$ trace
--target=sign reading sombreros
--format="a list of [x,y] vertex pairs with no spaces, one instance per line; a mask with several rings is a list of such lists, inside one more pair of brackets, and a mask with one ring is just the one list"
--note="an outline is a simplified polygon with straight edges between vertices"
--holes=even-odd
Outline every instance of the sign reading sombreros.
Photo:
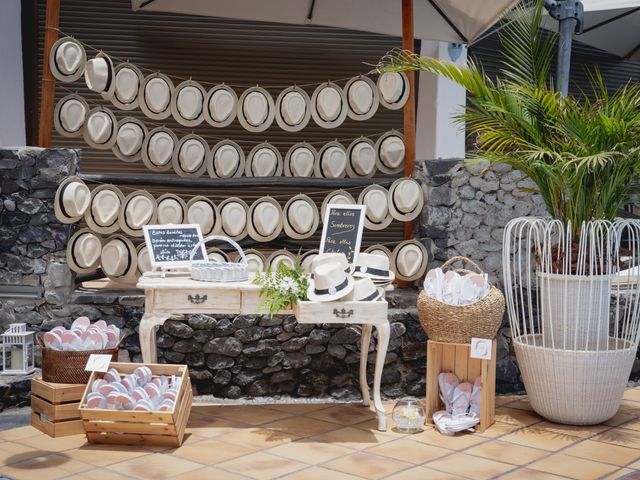
[[175,172],[182,177],[193,176],[201,176],[207,168],[206,161],[209,151],[208,143],[201,137],[195,134],[189,134],[182,138],[176,146],[172,159],[172,164]]
[[286,176],[301,177],[309,177],[313,176],[318,154],[316,150],[311,144],[304,142],[300,142],[293,145],[289,150],[286,155],[284,163],[284,173]]
[[287,236],[294,239],[304,239],[308,238],[314,234],[318,227],[319,221],[319,214],[318,209],[314,201],[306,195],[300,194],[289,199],[285,206],[283,211],[284,223],[284,229]]
[[303,90],[297,86],[293,86],[282,91],[277,98],[276,103],[276,121],[283,130],[291,132],[296,132],[304,129],[307,125],[311,117],[310,100],[308,94]]
[[172,166],[172,160],[178,141],[176,135],[170,130],[164,127],[157,127],[150,131],[145,137],[142,148],[141,154],[143,163],[151,170],[158,171],[164,171],[169,170]]
[[118,109],[127,111],[138,108],[139,104],[139,90],[144,78],[142,72],[133,64],[127,62],[116,65],[115,69],[114,92],[111,101]]
[[261,242],[267,242],[276,238],[282,230],[283,226],[283,213],[280,205],[276,200],[271,197],[261,197],[252,204],[248,212],[247,229],[249,236],[254,240]]
[[122,231],[132,236],[139,237],[143,237],[143,226],[156,223],[157,209],[155,198],[149,193],[143,190],[137,190],[128,195],[121,206],[118,215],[118,223]]
[[375,114],[378,108],[379,102],[378,90],[374,82],[370,78],[363,76],[351,78],[347,83],[344,88],[347,100],[349,118],[359,121],[367,120]]
[[119,212],[125,198],[121,191],[115,185],[100,185],[92,190],[90,206],[85,213],[85,221],[91,230],[103,234],[110,234],[115,232],[119,229],[118,218]]
[[408,222],[418,217],[422,212],[424,204],[424,195],[420,184],[412,178],[404,177],[394,181],[389,190],[388,197],[389,210],[392,217],[403,222]]
[[173,224],[181,224],[185,221],[187,214],[187,205],[179,196],[167,193],[159,197],[156,202],[157,206],[157,222],[162,225]]
[[342,178],[346,175],[347,159],[347,152],[343,145],[336,141],[325,144],[318,153],[318,161],[316,162],[314,172],[317,177],[331,178],[332,179]]
[[281,176],[283,169],[283,161],[279,150],[269,143],[261,143],[253,148],[248,155],[245,165],[245,175],[254,177],[271,176]]
[[275,105],[272,96],[263,88],[256,86],[245,90],[238,101],[237,115],[240,123],[245,129],[251,132],[262,132],[270,127],[275,117]]
[[72,176],[64,179],[59,185],[55,194],[54,207],[55,217],[62,223],[66,224],[75,223],[81,219],[91,204],[91,193],[88,187],[79,177]]
[[428,254],[425,246],[417,240],[410,240],[400,243],[393,251],[391,261],[397,278],[406,281],[413,281],[419,279],[426,271],[428,260]]
[[73,234],[67,243],[67,247],[66,254],[67,264],[72,271],[83,274],[93,272],[99,267],[102,250],[102,239],[88,229],[80,229]]
[[213,86],[206,95],[204,103],[204,110],[203,114],[206,121],[211,125],[219,128],[227,126],[232,123],[235,118],[238,107],[238,99],[234,90],[225,84]]
[[369,138],[361,137],[352,142],[347,149],[347,157],[346,170],[349,177],[354,178],[364,177],[369,178],[373,177],[376,171],[376,151],[374,143]]
[[88,104],[83,98],[76,94],[72,94],[62,98],[56,105],[54,112],[54,124],[57,132],[66,137],[77,137],[82,136],[83,130],[87,115],[90,109]]
[[361,192],[358,199],[358,203],[366,207],[366,214],[364,224],[369,230],[381,230],[387,227],[392,222],[393,218],[390,214],[388,206],[388,193],[386,189],[378,185],[370,185]]
[[363,230],[365,213],[365,206],[361,205],[351,205],[327,204],[326,209],[320,247],[320,253],[342,253],[346,256],[349,263],[352,264],[356,261],[359,253]]
[[245,158],[243,150],[237,143],[230,140],[223,140],[214,145],[210,151],[207,160],[207,169],[208,173],[211,178],[229,178],[242,176],[245,166]]
[[84,73],[86,62],[86,53],[82,44],[78,41],[71,37],[64,37],[57,40],[52,47],[49,53],[49,63],[51,72],[55,78],[63,82],[72,82],[80,78]]
[[105,150],[111,149],[116,143],[117,138],[118,122],[115,116],[110,110],[103,107],[95,107],[89,111],[83,126],[83,138],[88,145],[96,149]]
[[238,197],[230,197],[219,204],[219,208],[221,220],[221,229],[223,234],[236,241],[244,238],[247,234],[247,213],[249,209],[246,203]]
[[171,112],[175,120],[180,124],[187,127],[193,127],[198,125],[204,121],[204,105],[206,93],[205,89],[199,84],[191,80],[186,80],[177,86],[171,100]]
[[187,204],[187,210],[186,219],[189,224],[199,224],[202,234],[206,236],[218,234],[220,232],[221,224],[219,209],[211,200],[203,196],[194,196]]
[[171,102],[174,92],[174,87],[173,83],[169,77],[160,73],[153,73],[145,78],[140,86],[139,95],[139,106],[143,113],[148,117],[155,120],[161,120],[167,118],[171,115]]
[[132,117],[127,117],[119,121],[116,136],[116,142],[112,149],[114,155],[124,162],[135,162],[141,160],[143,146],[145,139],[148,134],[146,126],[139,120]]

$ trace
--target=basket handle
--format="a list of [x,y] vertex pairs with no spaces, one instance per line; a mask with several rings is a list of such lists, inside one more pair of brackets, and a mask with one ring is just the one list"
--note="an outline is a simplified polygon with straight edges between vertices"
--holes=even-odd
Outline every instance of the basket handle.
[[235,248],[239,254],[242,260],[242,263],[246,265],[247,263],[245,255],[241,247],[233,240],[225,236],[213,235],[205,238],[200,241],[192,250],[189,258],[189,262],[192,263],[194,257],[201,245],[209,241],[218,240],[227,242]]
[[[485,272],[473,261],[467,257],[463,256],[455,256],[443,263],[441,267],[443,271],[449,269],[451,265],[459,261],[467,264],[476,270],[476,274],[477,273],[481,274]],[[461,269],[457,269],[468,272],[470,270]]]

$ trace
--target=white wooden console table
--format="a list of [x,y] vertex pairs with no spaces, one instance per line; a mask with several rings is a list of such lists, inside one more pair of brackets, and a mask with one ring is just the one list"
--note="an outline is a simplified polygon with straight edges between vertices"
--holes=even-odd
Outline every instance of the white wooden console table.
[[[259,294],[260,287],[251,283],[251,278],[246,282],[202,282],[193,280],[186,274],[182,276],[162,276],[154,271],[140,277],[136,287],[145,290],[145,308],[139,328],[140,345],[144,363],[157,363],[156,334],[156,327],[160,326],[173,315],[184,314],[239,314],[252,315],[258,312],[261,300]],[[378,429],[386,432],[387,426],[385,412],[380,396],[381,377],[389,341],[390,328],[387,316],[388,306],[385,300],[377,302],[333,302],[321,305],[313,302],[299,302],[294,310],[281,311],[282,314],[295,314],[298,323],[311,323],[362,324],[360,368],[360,384],[364,405],[369,406],[370,398],[366,375],[368,352],[372,329],[375,325],[378,341],[374,374],[373,399],[378,421]]]

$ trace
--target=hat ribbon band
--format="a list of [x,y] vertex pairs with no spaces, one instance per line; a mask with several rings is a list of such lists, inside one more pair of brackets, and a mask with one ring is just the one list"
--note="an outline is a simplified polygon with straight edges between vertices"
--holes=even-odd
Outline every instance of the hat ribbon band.
[[389,270],[385,270],[369,267],[356,266],[354,272],[364,273],[369,274],[380,276],[388,277],[391,275],[390,274]]
[[358,299],[358,301],[369,301],[373,300],[378,297],[378,291],[376,290],[370,295],[364,298]]
[[320,289],[314,288],[314,293],[317,295],[323,295],[332,294],[332,295],[342,290],[347,287],[348,283],[348,278],[344,278],[346,279],[340,284],[334,287],[330,287],[329,289]]

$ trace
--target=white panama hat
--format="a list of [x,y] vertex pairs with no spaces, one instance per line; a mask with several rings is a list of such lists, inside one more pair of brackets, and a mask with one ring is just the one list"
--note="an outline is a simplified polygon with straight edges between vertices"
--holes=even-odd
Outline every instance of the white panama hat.
[[141,160],[143,146],[145,139],[148,134],[146,126],[139,120],[132,117],[126,117],[118,122],[118,127],[116,135],[116,142],[112,149],[115,156],[121,160],[127,162],[135,162]]
[[72,82],[79,79],[83,75],[86,64],[86,53],[82,44],[73,38],[67,36],[57,40],[52,47],[49,53],[49,63],[51,72],[55,78],[63,82]]
[[349,118],[358,121],[366,120],[372,117],[377,111],[379,104],[379,99],[378,90],[375,83],[368,77],[362,76],[352,78],[345,86],[344,89],[347,99],[348,113]]
[[139,89],[144,79],[142,72],[133,64],[126,62],[118,64],[115,68],[114,83],[114,92],[111,101],[118,109],[127,111],[138,108],[139,104]]
[[346,171],[350,178],[370,178],[374,176],[376,172],[376,152],[375,145],[369,138],[361,137],[352,142],[347,149],[347,160]]
[[300,258],[300,263],[302,268],[305,273],[310,274],[311,272],[311,266],[314,260],[319,254],[319,249],[313,249],[304,253]]
[[388,206],[388,191],[379,185],[370,185],[361,192],[358,199],[358,204],[367,206],[364,225],[368,230],[383,230],[390,224],[393,219],[390,214]]
[[176,224],[182,224],[186,218],[187,214],[187,205],[180,197],[174,194],[167,193],[162,195],[156,200],[157,208],[157,221],[159,225]]
[[[253,249],[248,249],[244,251],[248,271],[251,273],[263,272],[265,270],[267,263],[266,257],[260,251]],[[234,257],[234,262],[240,263],[242,260],[239,254]]]
[[72,271],[83,274],[92,272],[96,270],[100,264],[100,260],[102,249],[102,239],[90,230],[85,228],[77,231],[72,235],[67,244],[66,254],[67,264]]
[[176,135],[170,130],[164,127],[157,127],[146,134],[141,153],[143,163],[151,170],[156,171],[166,171],[172,168],[172,160],[178,141]]
[[405,222],[411,221],[421,215],[424,204],[424,193],[419,183],[414,179],[407,177],[403,177],[394,181],[389,190],[389,210],[392,217],[397,220]]
[[397,278],[401,280],[410,281],[416,280],[423,276],[426,270],[428,262],[428,254],[427,250],[423,244],[416,240],[409,240],[401,243],[394,249],[391,260]]
[[248,212],[247,219],[247,228],[249,236],[254,240],[260,242],[268,242],[274,239],[281,233],[283,226],[283,213],[280,204],[272,197],[265,196],[258,199],[252,204]]
[[318,153],[318,160],[315,165],[314,172],[317,177],[321,177],[333,179],[341,178],[345,177],[348,160],[347,159],[347,152],[343,145],[336,141],[332,141],[323,146]]
[[207,250],[207,256],[208,260],[218,263],[222,263],[230,261],[229,255],[221,249],[216,247],[208,247]]
[[88,145],[99,150],[109,150],[115,145],[117,138],[118,122],[112,111],[103,107],[95,107],[88,112],[83,128],[83,138]]
[[354,268],[353,277],[360,277],[369,278],[376,281],[393,281],[395,278],[394,272],[390,270],[390,258],[385,255],[381,255],[374,253],[361,252],[358,256]]
[[106,276],[111,280],[116,282],[129,284],[135,282],[137,278],[137,260],[138,256],[134,244],[126,237],[122,235],[114,235],[105,240],[102,250],[101,257],[101,267]]
[[206,90],[202,86],[196,82],[191,80],[186,80],[177,86],[171,100],[171,112],[175,120],[180,124],[187,127],[193,127],[201,124],[204,120],[204,103],[206,94]]
[[157,208],[155,199],[149,192],[142,190],[136,190],[128,195],[121,206],[118,216],[118,223],[123,232],[135,237],[140,237],[144,236],[142,226],[155,224],[157,219]]
[[87,61],[84,72],[86,86],[91,90],[100,94],[105,99],[110,99],[113,95],[115,87],[114,76],[114,67],[110,57],[102,52],[98,52],[95,57]]
[[283,169],[283,161],[279,150],[269,143],[261,143],[253,148],[250,152],[245,163],[245,175],[249,177],[276,176],[281,176]]
[[376,301],[382,298],[385,293],[383,287],[377,287],[373,281],[369,278],[359,278],[354,281],[354,286],[352,291],[344,297],[344,301]]
[[365,249],[363,253],[372,253],[370,254],[385,256],[388,260],[392,272],[394,267],[391,262],[392,252],[386,246],[379,244],[374,244]]
[[205,171],[207,166],[206,161],[209,154],[209,148],[207,143],[200,135],[190,134],[182,138],[176,146],[172,159],[172,164],[175,172],[180,176],[185,177],[191,176],[200,177]]
[[245,166],[245,158],[243,150],[237,143],[230,140],[222,140],[214,145],[210,151],[207,160],[207,169],[208,173],[211,178],[227,178],[240,177],[243,175]]
[[280,263],[283,263],[291,268],[295,264],[296,258],[294,254],[289,251],[285,249],[273,251],[267,259],[267,263],[268,267],[271,271],[276,271]]
[[404,136],[399,132],[392,130],[379,137],[375,145],[378,170],[391,174],[402,172],[404,168],[405,152]]
[[220,231],[220,214],[216,205],[209,199],[203,196],[194,196],[187,204],[186,223],[200,225],[203,236],[206,236],[219,233]]
[[385,72],[377,79],[377,85],[379,92],[379,100],[382,105],[388,109],[395,110],[401,109],[405,104],[409,96],[410,90],[408,79],[404,72]]
[[80,137],[83,133],[83,127],[85,123],[87,115],[90,109],[88,104],[83,98],[76,94],[72,94],[62,98],[56,105],[54,113],[54,124],[57,132],[66,137]]
[[310,301],[325,302],[342,299],[352,291],[354,287],[354,279],[349,274],[345,272],[343,265],[339,263],[329,263],[318,266],[312,270],[313,277],[310,281],[307,294]]
[[311,145],[305,142],[300,142],[293,145],[289,150],[286,155],[284,163],[284,170],[285,176],[302,177],[311,177],[314,175],[314,171],[318,156],[317,150]]
[[90,204],[85,213],[85,221],[91,230],[103,234],[110,234],[115,232],[119,229],[118,218],[119,212],[125,198],[121,191],[115,185],[100,185],[92,190]]
[[148,248],[145,243],[141,243],[136,247],[137,253],[137,265],[138,271],[141,275],[153,269],[151,262]]
[[91,192],[84,182],[78,177],[72,176],[64,179],[59,185],[55,195],[54,208],[55,216],[61,223],[66,224],[75,223],[81,219],[87,210],[91,202]]
[[319,223],[319,214],[318,209],[314,201],[308,195],[300,194],[289,199],[284,208],[283,212],[285,233],[290,238],[299,240],[311,237],[317,230]]
[[174,95],[174,85],[170,78],[160,73],[153,73],[145,78],[140,86],[139,95],[139,106],[143,113],[148,117],[155,120],[161,120],[167,118],[171,115],[171,102]]
[[307,93],[296,85],[283,90],[276,99],[276,123],[284,130],[290,132],[296,132],[304,129],[307,125],[311,116],[310,99]]
[[247,234],[247,213],[249,209],[246,203],[238,197],[230,197],[220,203],[219,207],[221,222],[221,229],[223,234],[234,240],[242,240]]
[[320,84],[313,93],[311,100],[311,115],[318,126],[328,129],[335,128],[341,125],[347,117],[348,110],[347,101],[344,91],[336,84],[331,82]]
[[204,118],[211,126],[219,128],[227,126],[232,123],[236,117],[238,105],[238,97],[234,90],[230,87],[224,84],[214,86],[206,95],[204,102]]
[[240,124],[247,130],[251,132],[261,132],[269,128],[273,122],[275,115],[275,105],[272,97],[265,89],[256,86],[245,90],[238,101],[237,114]]
[[328,204],[351,205],[355,205],[356,202],[352,195],[348,192],[343,190],[335,190],[327,195],[324,200],[320,212],[321,218],[324,223],[326,210]]
[[329,253],[319,253],[313,260],[310,265],[310,272],[313,277],[313,273],[319,266],[327,264],[340,264],[345,272],[352,274],[353,270],[353,266],[349,264],[345,254],[338,252],[331,252]]

